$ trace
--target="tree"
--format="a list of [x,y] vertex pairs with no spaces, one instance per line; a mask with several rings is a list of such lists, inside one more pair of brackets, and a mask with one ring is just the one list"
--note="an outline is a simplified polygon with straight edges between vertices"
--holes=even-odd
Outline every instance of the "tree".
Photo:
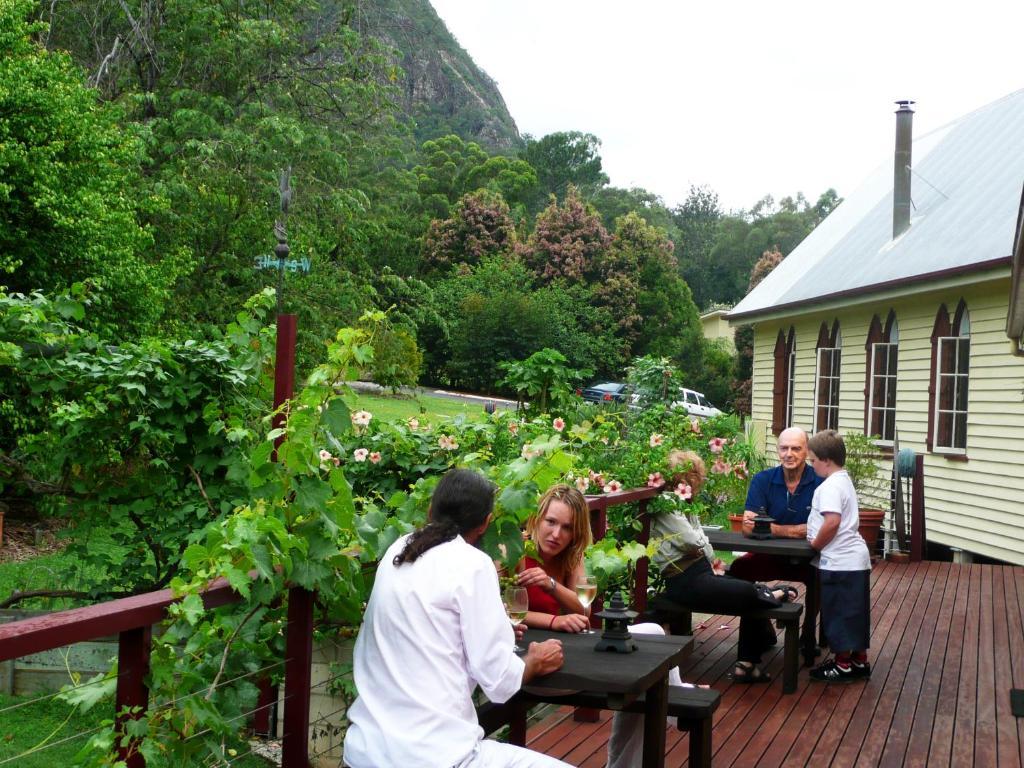
[[704,307],[708,301],[703,286],[704,268],[719,232],[719,226],[723,215],[720,206],[717,193],[707,187],[691,186],[687,199],[673,210],[673,218],[680,232],[681,239],[677,253],[682,276],[690,286],[698,307]]
[[4,281],[13,292],[62,292],[76,283],[89,284],[89,325],[116,327],[121,335],[131,336],[147,329],[159,317],[181,264],[169,259],[162,264],[152,262],[153,237],[137,220],[136,188],[140,145],[132,133],[118,128],[119,110],[98,104],[95,92],[85,85],[83,76],[66,54],[48,52],[33,39],[44,31],[45,25],[25,23],[34,6],[27,0],[11,0],[0,5],[0,144],[0,273],[9,273]]
[[672,212],[667,209],[659,196],[638,187],[628,189],[606,186],[591,196],[589,201],[600,214],[605,225],[611,227],[618,218],[632,212],[636,213],[648,223],[664,231],[672,242],[681,242],[681,234],[674,220]]
[[432,221],[423,239],[422,258],[423,268],[427,271],[445,271],[456,265],[465,264],[474,265],[487,256],[511,252],[516,243],[516,231],[507,205],[499,193],[481,189],[465,195],[459,200],[450,218]]
[[538,181],[538,187],[531,208],[534,212],[540,210],[551,195],[561,199],[567,194],[570,186],[575,187],[586,200],[609,181],[602,169],[602,163],[599,153],[601,142],[596,136],[575,131],[550,133],[538,140],[526,135],[526,146],[521,157],[536,170]]
[[679,275],[672,242],[663,231],[647,223],[635,212],[616,220],[616,229],[609,252],[618,256],[619,268],[632,268],[636,282],[635,307],[633,311],[639,319],[635,342],[631,351],[634,356],[651,355],[672,357],[677,364],[688,370],[695,368],[699,362],[700,341],[702,334],[698,313],[689,288]]
[[570,186],[561,205],[554,198],[549,205],[537,218],[534,230],[525,243],[516,251],[541,284],[547,284],[557,279],[562,279],[568,282],[593,282],[601,276],[600,258],[611,239],[593,208],[584,202],[575,187]]
[[418,181],[424,208],[435,218],[445,218],[450,215],[451,207],[468,193],[484,188],[497,192],[511,205],[523,204],[537,185],[537,177],[533,168],[522,160],[500,156],[492,157],[475,142],[466,142],[454,134],[424,142],[420,150],[421,163],[412,169]]
[[433,380],[479,392],[493,392],[501,378],[500,363],[523,359],[546,346],[552,334],[549,310],[530,289],[529,275],[521,265],[505,257],[486,257],[479,265],[467,268],[435,285],[437,304],[449,330],[447,339],[433,339],[430,360],[434,368],[429,374]]
[[[351,28],[347,13],[326,12],[316,0],[288,0],[258,4],[219,0],[69,0],[49,5],[53,30],[49,45],[67,49],[85,67],[108,100],[122,105],[130,125],[143,136],[145,174],[139,178],[138,197],[151,202],[144,221],[154,235],[158,258],[189,261],[189,273],[178,281],[177,322],[224,323],[244,298],[275,279],[253,269],[253,260],[273,246],[272,227],[277,211],[278,173],[290,166],[295,191],[288,222],[292,257],[311,261],[313,274],[336,280],[336,271],[363,257],[384,229],[378,223],[372,195],[380,199],[379,176],[391,178],[401,144],[410,135],[395,120],[395,70],[379,45]],[[293,291],[285,291],[286,308],[294,308]],[[393,224],[385,229],[390,237],[402,234]],[[338,305],[328,297],[322,304]]]
[[781,263],[784,258],[783,254],[776,248],[764,252],[752,269],[747,289],[748,293],[766,277],[772,271]]

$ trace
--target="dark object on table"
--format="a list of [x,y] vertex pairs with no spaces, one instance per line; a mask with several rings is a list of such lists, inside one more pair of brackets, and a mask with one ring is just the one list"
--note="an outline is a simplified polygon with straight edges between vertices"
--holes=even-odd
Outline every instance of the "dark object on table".
[[604,620],[604,630],[595,648],[598,651],[612,651],[620,653],[630,653],[638,650],[637,644],[633,639],[627,628],[629,623],[638,615],[636,611],[628,609],[622,597],[621,592],[616,592],[607,607],[596,615]]
[[1010,689],[1010,699],[1011,711],[1014,716],[1019,718],[1024,717],[1024,689]]
[[772,538],[771,526],[774,521],[772,517],[764,515],[759,515],[754,518],[753,522],[754,526],[751,534],[751,538],[763,540]]

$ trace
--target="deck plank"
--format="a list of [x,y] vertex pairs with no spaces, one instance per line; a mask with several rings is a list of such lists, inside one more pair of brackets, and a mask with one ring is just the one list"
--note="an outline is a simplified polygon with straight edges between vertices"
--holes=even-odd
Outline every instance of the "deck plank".
[[[695,629],[694,651],[680,669],[684,681],[710,684],[723,694],[713,727],[713,766],[727,768],[830,765],[834,768],[881,765],[887,768],[931,766],[1022,768],[1021,750],[1024,746],[1024,719],[1013,718],[1009,711],[1008,688],[1024,686],[1024,568],[1012,566],[962,565],[936,562],[906,565],[879,563],[872,574],[872,680],[848,685],[811,684],[802,669],[795,694],[781,693],[782,641],[765,656],[764,663],[776,678],[770,685],[734,685],[729,676],[735,660],[738,618],[714,616]],[[530,728],[528,745],[581,768],[604,768],[612,714],[605,712],[597,723],[575,723],[567,706]],[[677,768],[687,765],[687,736],[671,728],[666,738],[666,767]]]
[[1011,657],[1008,653],[1001,653],[1000,648],[1009,650],[1010,644],[1009,630],[1010,624],[1009,605],[1005,575],[1007,567],[994,568],[992,591],[993,631],[993,714],[997,731],[996,740],[997,763],[1004,768],[1021,768],[1021,747],[1017,734],[1016,724],[1009,711],[1009,698],[1004,692],[1012,685]]
[[[923,580],[916,578],[922,570],[921,564],[907,565],[901,584],[900,594],[894,594],[886,606],[872,644],[872,679],[867,682],[857,682],[842,687],[847,688],[828,721],[810,761],[811,765],[821,765],[837,752],[848,731],[852,731],[850,738],[860,740],[870,720],[874,701],[885,685],[902,684],[888,681],[889,673],[918,597]],[[859,706],[864,696],[872,705],[865,708]]]
[[935,591],[939,598],[939,605],[923,668],[920,673],[920,685],[912,722],[905,728],[900,725],[892,729],[893,743],[891,751],[888,744],[883,754],[882,765],[887,767],[900,765],[924,768],[926,762],[937,705],[960,569],[944,568],[945,578],[940,592],[937,579]]
[[[885,681],[873,680],[859,703],[853,719],[854,723],[864,723],[867,727],[860,729],[861,739],[841,745],[835,756],[839,762],[852,762],[860,766],[873,766],[878,764],[890,738],[899,734],[896,725],[897,715],[908,715],[912,720],[924,667],[913,662],[916,648],[920,646],[927,647],[938,606],[933,601],[936,596],[937,576],[942,570],[939,563],[924,563],[919,569],[921,588],[913,605],[907,625],[898,642]],[[902,710],[898,706],[902,702],[904,706]]]

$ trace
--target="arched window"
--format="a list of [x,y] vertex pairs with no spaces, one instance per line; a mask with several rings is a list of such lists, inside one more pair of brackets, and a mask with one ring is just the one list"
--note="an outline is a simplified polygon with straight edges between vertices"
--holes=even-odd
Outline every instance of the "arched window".
[[793,399],[796,353],[794,328],[790,326],[787,337],[780,328],[774,350],[773,404],[772,427],[773,433],[777,435],[793,423]]
[[841,337],[838,319],[833,324],[831,332],[823,322],[819,332],[817,347],[817,358],[815,391],[814,432],[824,429],[838,429],[839,417],[839,400],[841,361]]
[[879,437],[879,444],[892,445],[895,433],[896,397],[899,332],[894,312],[890,311],[884,327],[876,314],[872,320],[866,345],[866,361],[865,434]]
[[967,440],[968,393],[970,352],[970,320],[966,303],[961,299],[951,323],[945,305],[941,306],[937,314],[932,336],[932,384],[929,389],[930,419],[928,441],[930,450],[958,454],[966,454]]

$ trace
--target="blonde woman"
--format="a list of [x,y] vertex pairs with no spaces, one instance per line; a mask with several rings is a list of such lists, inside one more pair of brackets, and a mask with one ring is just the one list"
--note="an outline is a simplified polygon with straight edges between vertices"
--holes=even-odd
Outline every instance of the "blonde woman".
[[550,487],[540,499],[537,512],[527,520],[526,535],[536,546],[541,561],[526,556],[518,566],[517,583],[526,587],[529,597],[529,609],[524,623],[529,627],[574,633],[588,629],[588,620],[576,595],[575,586],[584,576],[584,553],[592,541],[587,503],[578,489],[565,483]]

